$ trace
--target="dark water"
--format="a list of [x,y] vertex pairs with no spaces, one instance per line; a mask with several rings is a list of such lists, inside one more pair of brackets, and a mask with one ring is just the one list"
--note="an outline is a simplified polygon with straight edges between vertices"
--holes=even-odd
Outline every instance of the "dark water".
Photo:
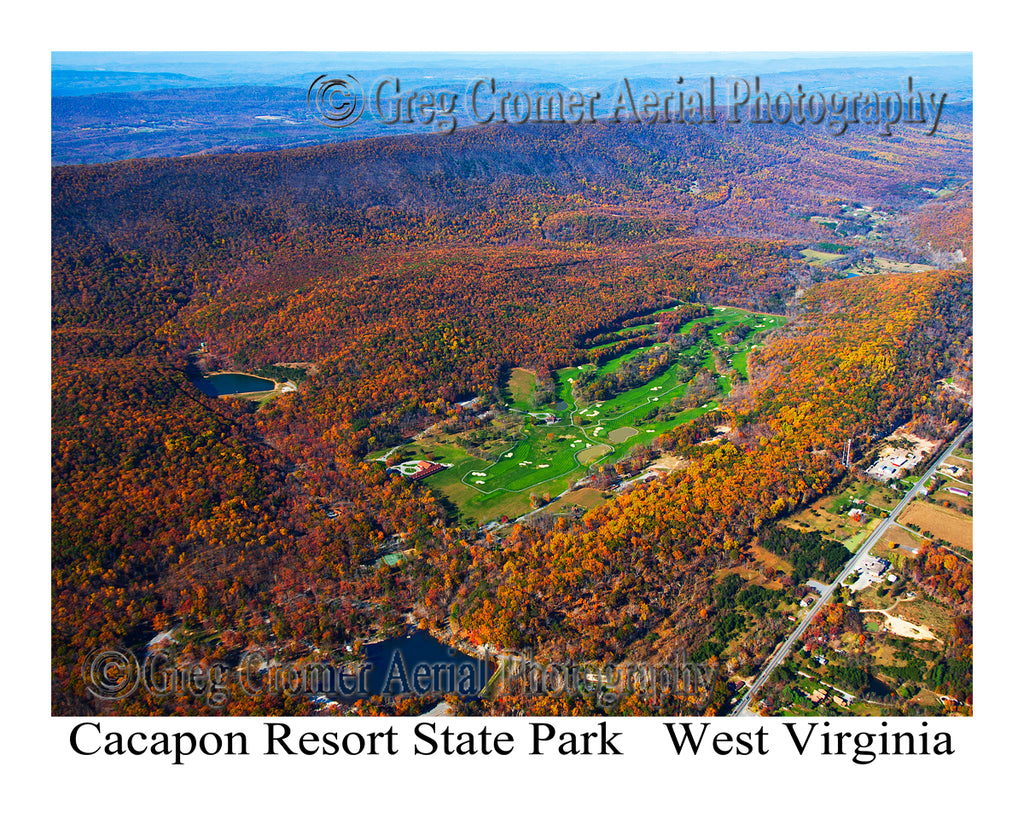
[[495,670],[495,665],[477,657],[464,654],[437,640],[424,631],[411,631],[409,636],[392,639],[364,646],[365,659],[359,670],[338,681],[331,693],[333,698],[351,700],[384,694],[396,695],[403,694],[451,693],[463,697],[476,697]]
[[204,394],[211,396],[221,396],[245,393],[268,391],[274,389],[274,381],[246,374],[224,373],[204,377],[198,380],[197,385]]

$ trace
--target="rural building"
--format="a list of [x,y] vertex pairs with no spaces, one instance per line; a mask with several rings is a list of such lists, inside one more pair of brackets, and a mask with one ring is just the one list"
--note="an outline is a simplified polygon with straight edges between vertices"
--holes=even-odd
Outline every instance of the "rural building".
[[964,497],[970,497],[970,491],[959,487],[949,487],[947,491],[953,494]]
[[398,566],[402,563],[404,558],[403,555],[396,553],[391,553],[383,556],[376,561],[374,565],[379,568],[382,567],[394,568]]
[[890,567],[889,561],[869,555],[861,565],[861,569],[868,577],[873,582],[880,582]]
[[388,472],[394,472],[401,475],[411,481],[419,480],[434,474],[448,467],[443,464],[430,462],[430,461],[421,460],[419,461],[402,463],[397,466],[389,468]]

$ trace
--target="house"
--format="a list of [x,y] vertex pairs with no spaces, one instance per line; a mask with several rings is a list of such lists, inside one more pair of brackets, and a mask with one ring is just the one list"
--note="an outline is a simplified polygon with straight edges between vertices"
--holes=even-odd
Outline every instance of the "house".
[[889,561],[869,555],[865,559],[860,568],[868,577],[873,582],[880,582],[890,567]]

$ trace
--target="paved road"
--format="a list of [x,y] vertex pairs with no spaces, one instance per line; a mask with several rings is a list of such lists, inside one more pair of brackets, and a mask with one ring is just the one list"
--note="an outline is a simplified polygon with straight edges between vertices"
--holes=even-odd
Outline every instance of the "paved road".
[[731,713],[732,716],[750,716],[755,715],[748,707],[752,698],[763,685],[775,669],[788,655],[797,641],[817,614],[828,602],[842,580],[856,563],[879,541],[891,522],[895,520],[907,505],[913,500],[942,463],[960,446],[973,427],[972,421],[953,441],[921,478],[905,495],[878,527],[869,536],[851,559],[838,574],[835,581],[827,588],[786,640],[771,656],[752,685],[744,694]]

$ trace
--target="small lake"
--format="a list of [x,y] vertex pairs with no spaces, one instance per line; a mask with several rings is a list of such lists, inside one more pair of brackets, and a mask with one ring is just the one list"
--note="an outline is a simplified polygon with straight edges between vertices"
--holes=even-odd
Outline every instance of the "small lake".
[[274,381],[247,374],[235,373],[220,373],[201,378],[196,383],[197,387],[206,395],[215,397],[245,393],[262,392],[274,390]]
[[425,631],[412,630],[407,636],[390,639],[364,646],[365,659],[358,670],[343,680],[339,679],[331,692],[332,698],[351,700],[384,694],[396,695],[403,694],[451,693],[461,697],[471,698],[477,696],[495,670],[496,665],[481,658],[465,654],[437,640]]

